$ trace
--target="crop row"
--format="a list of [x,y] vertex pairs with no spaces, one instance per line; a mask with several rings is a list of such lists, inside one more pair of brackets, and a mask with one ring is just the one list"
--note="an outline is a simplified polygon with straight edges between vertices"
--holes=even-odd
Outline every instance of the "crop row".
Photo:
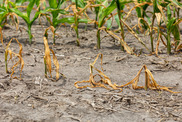
[[[15,2],[11,2],[10,0],[1,0],[0,9],[0,26],[2,27],[7,24],[7,19],[12,20],[18,27],[18,17],[21,17],[25,22],[27,26],[27,31],[29,35],[29,42],[31,45],[33,36],[31,30],[31,28],[35,20],[44,16],[53,28],[53,35],[54,33],[53,41],[55,45],[55,37],[56,31],[61,25],[66,23],[70,24],[72,28],[74,28],[77,37],[76,41],[78,46],[80,45],[78,27],[79,23],[87,23],[85,24],[95,23],[95,28],[97,28],[97,48],[100,49],[101,45],[101,40],[100,36],[101,30],[105,31],[110,35],[120,41],[122,50],[126,50],[129,54],[134,54],[133,50],[128,46],[125,40],[125,33],[123,28],[126,27],[131,34],[136,37],[139,42],[151,53],[153,53],[155,48],[156,55],[158,52],[158,45],[161,40],[167,49],[167,53],[170,54],[172,49],[178,51],[182,47],[180,41],[180,30],[179,25],[182,20],[180,16],[180,10],[182,9],[182,5],[181,0],[47,0],[15,0]],[[134,31],[126,22],[129,17],[134,10],[136,11],[137,15],[138,22],[137,26],[139,27],[140,31]],[[145,44],[139,37],[136,33],[142,33],[150,36],[151,48],[150,50]],[[119,27],[120,37],[116,36],[116,31],[113,31],[112,26],[112,19],[114,18]],[[87,14],[88,9],[91,9],[95,15],[95,19],[91,19]],[[158,41],[156,46],[154,49],[154,40]],[[33,13],[33,19],[29,16]],[[31,10],[35,10],[34,14]],[[157,33],[157,37],[153,36]],[[117,11],[116,13],[115,8]]]

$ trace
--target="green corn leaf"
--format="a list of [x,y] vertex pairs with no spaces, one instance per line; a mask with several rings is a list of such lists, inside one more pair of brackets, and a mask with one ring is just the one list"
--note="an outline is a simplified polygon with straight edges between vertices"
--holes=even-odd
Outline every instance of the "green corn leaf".
[[171,1],[178,7],[182,9],[182,2],[181,4],[180,0],[179,1],[179,2],[176,0],[169,0]]
[[33,8],[36,1],[37,0],[30,0],[30,2],[27,8],[27,15],[30,19],[30,14]]
[[8,6],[10,5],[14,8],[16,8],[17,4],[16,6],[16,3],[9,1],[7,7],[7,8],[11,8]]
[[84,8],[86,4],[84,1],[85,0],[72,0],[72,2],[76,4],[77,7]]
[[58,14],[58,13],[63,14],[68,14],[70,12],[63,10],[65,9],[55,9],[47,7],[45,10],[41,11],[43,13],[50,12],[54,12]]
[[3,26],[3,22],[6,18],[6,16],[9,12],[7,10],[3,5],[1,8],[0,6],[0,26],[2,27]]
[[[57,0],[49,0],[49,6],[52,8],[56,9],[57,7]],[[60,1],[61,0],[59,0],[59,1]]]
[[174,36],[175,40],[179,41],[177,42],[177,46],[178,45],[181,39],[180,40],[181,33],[180,35],[180,30],[178,24],[180,24],[176,22],[182,22],[182,18],[178,20],[175,20],[176,23],[173,24],[171,28],[171,31]]
[[120,28],[121,28],[120,25],[120,21],[118,15],[115,15],[114,17],[116,22],[119,27]]
[[36,12],[32,20],[31,20],[29,24],[30,24],[31,27],[33,23],[37,18],[38,18],[41,12]]
[[104,5],[99,7],[98,16],[100,17],[102,15],[105,8],[103,6],[107,7],[108,5],[108,0],[104,0],[106,1],[101,1],[97,4],[101,4]]
[[67,1],[65,0],[58,0],[58,3],[57,8],[60,9],[63,3]]
[[125,4],[132,2],[134,1],[129,1],[123,0],[125,1],[121,0],[115,0],[116,2],[116,4],[119,11],[120,9],[120,11],[124,9]]
[[102,27],[104,23],[104,19],[113,12],[113,11],[116,7],[116,5],[115,0],[112,0],[112,1],[109,6],[105,9],[103,10],[102,14],[100,14],[99,18],[99,22],[98,27]]
[[174,24],[176,20],[177,19],[173,17],[169,20],[168,21],[167,26],[168,32],[171,32],[173,28],[173,24]]
[[36,3],[35,3],[37,7],[39,6],[40,2],[40,0],[36,0]]
[[151,20],[151,16],[150,18],[146,13],[145,11],[144,14],[147,19],[148,24],[151,25],[152,24]]
[[91,20],[86,19],[78,19],[78,22],[81,23],[86,23],[86,24],[92,21],[89,21]]
[[158,1],[157,0],[153,0],[153,7],[154,13],[160,13],[160,11],[158,7]]
[[60,23],[64,23],[73,24],[75,22],[74,17],[71,17],[67,18],[63,18],[59,20],[58,19],[55,23],[55,25],[58,25]]
[[112,26],[112,20],[110,19],[108,20],[107,21],[107,29],[110,29]]
[[168,5],[167,6],[167,17],[169,21],[171,18],[171,14],[172,16],[170,8],[170,4]]
[[27,24],[30,23],[29,16],[28,18],[27,13],[23,13],[19,10],[15,8],[10,8],[10,11],[15,13],[23,19]]
[[[75,18],[73,17],[69,17],[67,18],[63,18],[59,20],[56,21],[56,25],[60,24],[58,23],[63,23],[74,24],[75,22]],[[90,20],[86,19],[78,19],[78,22],[81,23],[87,23],[92,22]]]
[[172,34],[174,35],[175,40],[180,40],[180,33],[179,28],[176,24],[173,28],[172,26],[171,32],[172,30]]
[[[16,0],[15,3],[17,6],[21,6],[24,2],[30,1],[28,0]],[[9,0],[9,2],[10,2],[10,1]]]

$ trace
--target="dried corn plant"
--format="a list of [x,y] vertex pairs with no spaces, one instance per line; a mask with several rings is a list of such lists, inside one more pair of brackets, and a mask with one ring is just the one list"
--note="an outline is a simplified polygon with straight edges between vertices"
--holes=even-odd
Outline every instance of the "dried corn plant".
[[[122,91],[122,88],[131,84],[132,84],[132,88],[136,90],[137,89],[143,89],[148,90],[146,89],[157,90],[161,90],[167,91],[173,93],[182,93],[180,92],[175,92],[169,89],[173,88],[171,87],[160,86],[155,80],[150,70],[148,69],[147,69],[146,65],[142,66],[142,67],[137,74],[136,77],[129,82],[124,85],[120,85],[120,86],[114,83],[114,85],[111,81],[104,73],[102,68],[102,64],[103,54],[98,54],[96,58],[93,63],[90,64],[90,75],[89,80],[78,81],[74,83],[75,87],[79,89],[90,87],[92,88],[97,87],[102,87],[108,89],[113,89]],[[138,86],[139,79],[141,72],[144,68],[145,72],[145,86]],[[98,69],[94,66],[100,55],[101,57],[101,70]],[[78,86],[78,83],[90,83],[90,85],[80,86]],[[95,81],[95,79],[93,79],[97,76],[101,77],[99,81]],[[93,69],[94,69],[99,73],[94,75],[93,75]]]
[[[89,65],[90,69],[90,75],[89,80],[78,81],[74,83],[75,87],[80,89],[90,87],[92,88],[97,87],[102,87],[108,89],[114,88],[113,89],[122,91],[122,88],[117,87],[117,85],[116,84],[112,84],[110,79],[108,79],[110,78],[106,76],[103,71],[102,64],[103,54],[98,54],[96,58],[93,63],[92,63]],[[98,69],[94,66],[100,55],[101,57],[101,70]],[[90,83],[90,85],[82,86],[78,86],[77,84],[79,83]],[[98,80],[97,82],[94,78],[97,76],[101,77],[100,78],[99,82]],[[94,75],[93,75],[93,69],[97,71],[99,73]]]
[[[159,90],[163,91],[161,90],[167,91],[173,93],[182,93],[180,92],[175,92],[171,90],[169,90],[173,88],[171,87],[160,86],[159,83],[158,85],[154,78],[150,70],[146,68],[148,67],[145,65],[144,64],[137,74],[136,77],[126,84],[125,85],[117,86],[118,87],[124,87],[128,85],[132,84],[132,88],[136,90],[137,89],[143,89],[147,90],[148,89],[155,90]],[[145,72],[145,86],[137,86],[137,85],[139,81],[139,79],[141,72],[144,68]]]
[[51,57],[50,53],[52,53],[53,57],[53,62],[56,68],[55,67],[56,75],[56,80],[60,79],[59,78],[59,63],[55,54],[53,50],[49,48],[48,41],[47,39],[48,33],[47,34],[48,29],[51,29],[54,35],[54,27],[52,26],[46,29],[43,39],[44,41],[45,54],[44,58],[45,70],[45,77],[49,78],[48,77],[47,72],[49,72],[51,79],[52,77],[52,69],[53,69],[51,65]]
[[[18,80],[18,77],[13,77],[14,72],[15,74],[16,66],[17,68],[19,64],[20,66],[20,78],[21,80],[21,76],[24,65],[24,61],[22,57],[22,46],[20,42],[15,38],[12,38],[9,42],[5,48],[5,61],[6,73],[10,73],[10,71],[8,69],[8,64],[10,60],[14,63],[12,67],[10,68],[11,70],[11,78],[14,78],[12,79],[17,78]],[[11,43],[14,39],[19,45],[19,53],[16,53],[14,52],[9,48]],[[14,62],[13,59],[14,56],[16,60],[17,57],[18,59],[18,60]],[[1,41],[3,45],[3,40],[1,40]],[[9,54],[9,58],[8,60],[8,56]]]

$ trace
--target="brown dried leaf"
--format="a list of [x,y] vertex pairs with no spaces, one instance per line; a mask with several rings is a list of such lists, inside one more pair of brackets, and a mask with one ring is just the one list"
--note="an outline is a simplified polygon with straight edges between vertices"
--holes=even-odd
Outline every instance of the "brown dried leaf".
[[176,51],[180,51],[178,50],[182,49],[182,43],[179,43],[176,49]]
[[59,63],[55,54],[53,50],[51,49],[50,49],[53,55],[53,60],[54,64],[56,67],[56,80],[60,79],[59,78]]
[[157,21],[158,25],[160,25],[161,20],[162,16],[161,13],[155,13],[155,14]]
[[44,42],[45,54],[46,65],[51,77],[52,77],[51,72],[52,69],[51,64],[51,60],[50,51],[47,39],[46,37],[43,37]]

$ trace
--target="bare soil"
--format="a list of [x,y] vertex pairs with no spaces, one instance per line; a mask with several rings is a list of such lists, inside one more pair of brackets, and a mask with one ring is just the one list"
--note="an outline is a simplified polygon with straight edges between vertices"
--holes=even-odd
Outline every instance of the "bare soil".
[[[34,37],[32,46],[28,44],[28,35],[26,31],[22,29],[17,31],[14,27],[7,26],[3,30],[5,44],[13,37],[17,38],[23,45],[23,57],[25,64],[22,75],[22,80],[14,79],[10,79],[10,74],[5,74],[4,49],[1,43],[0,46],[0,122],[6,122],[10,121],[14,122],[27,121],[31,122],[35,121],[54,122],[72,122],[76,121],[87,122],[120,122],[129,121],[143,122],[166,121],[170,122],[175,121],[182,121],[182,93],[174,94],[165,91],[141,90],[134,90],[130,87],[123,88],[123,92],[119,92],[114,90],[107,90],[103,88],[95,88],[77,89],[73,83],[77,81],[88,80],[89,76],[89,63],[92,63],[98,53],[102,53],[104,55],[103,64],[104,72],[112,81],[114,83],[121,85],[128,82],[134,78],[141,67],[145,64],[150,69],[153,74],[155,79],[159,85],[164,86],[173,87],[173,91],[182,91],[182,52],[166,55],[166,50],[161,42],[159,58],[154,55],[149,56],[147,51],[143,47],[132,35],[128,34],[124,40],[139,53],[141,48],[143,49],[142,54],[138,57],[121,51],[117,41],[110,37],[104,32],[102,32],[102,39],[101,47],[100,51],[95,48],[96,42],[96,29],[93,28],[93,25],[88,25],[87,30],[85,30],[85,25],[80,25],[79,30],[81,47],[76,46],[76,35],[74,31],[70,26],[64,27],[62,26],[57,32],[58,36],[56,41],[56,45],[52,47],[51,31],[49,37],[50,47],[55,51],[60,65],[60,72],[66,76],[66,78],[62,77],[56,82],[53,81],[44,77],[44,60],[43,62],[44,51],[43,34],[46,27],[47,29],[46,23],[42,24],[46,26],[40,26],[36,20],[32,28],[32,32]],[[150,47],[150,37],[139,34],[143,41]],[[14,42],[10,45],[12,50],[18,52],[18,44]],[[140,79],[139,85],[144,85],[144,72]],[[27,28],[22,19],[20,22],[20,28]],[[19,76],[19,68],[14,75],[15,76]],[[9,66],[13,65],[10,62]]]

